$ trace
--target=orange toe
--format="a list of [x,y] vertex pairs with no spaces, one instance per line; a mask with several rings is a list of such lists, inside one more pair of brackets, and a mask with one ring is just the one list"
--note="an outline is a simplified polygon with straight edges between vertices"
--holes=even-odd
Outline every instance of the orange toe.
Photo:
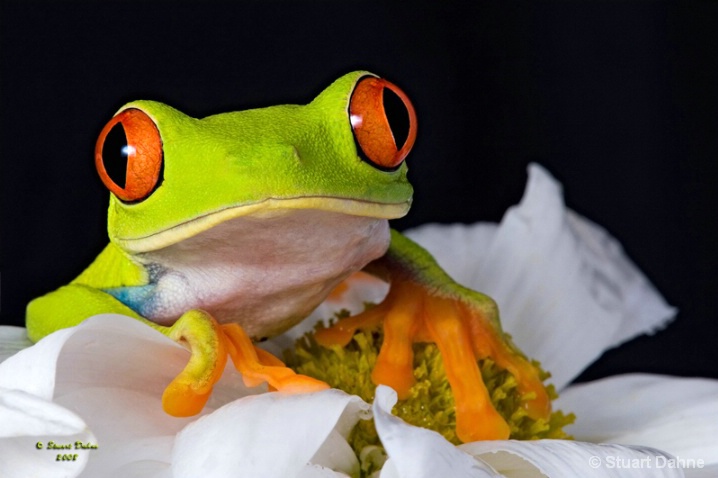
[[210,397],[214,384],[220,379],[225,367],[228,354],[232,359],[236,369],[241,373],[245,385],[252,387],[267,382],[270,389],[291,393],[304,393],[327,389],[328,385],[321,381],[295,373],[270,353],[256,347],[238,324],[219,325],[208,313],[201,310],[192,310],[184,314],[165,333],[174,340],[185,345],[191,352],[190,358],[184,369],[165,389],[162,399],[163,409],[170,415],[180,417],[192,416],[201,412]]
[[228,343],[228,352],[237,370],[242,374],[246,386],[256,386],[265,382],[271,387],[279,391],[290,393],[307,393],[330,388],[326,383],[313,378],[297,374],[292,370],[284,365],[281,361],[267,352],[255,347],[243,329],[237,324],[226,324],[222,327]]
[[531,399],[522,404],[532,418],[547,418],[550,414],[550,400],[536,367],[516,351],[501,331],[493,302],[481,294],[454,290],[449,292],[436,290],[406,277],[395,277],[388,295],[381,304],[363,313],[341,320],[329,328],[318,331],[315,336],[321,345],[346,345],[357,329],[368,329],[382,324],[384,332],[383,342],[372,375],[373,383],[388,385],[396,391],[400,399],[407,399],[415,382],[413,364],[413,344],[417,342],[434,342],[440,350],[447,377],[453,392],[456,409],[457,436],[464,442],[491,439],[507,439],[510,435],[510,426],[494,407],[482,377],[478,362],[485,358],[492,358],[499,367],[508,370],[516,378],[519,391]]

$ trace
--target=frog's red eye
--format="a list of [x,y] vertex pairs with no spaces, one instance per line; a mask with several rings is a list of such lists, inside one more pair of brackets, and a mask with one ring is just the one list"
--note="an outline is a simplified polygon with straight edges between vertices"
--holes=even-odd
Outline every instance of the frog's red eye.
[[[364,77],[357,83],[352,94],[349,107],[350,123],[362,157],[372,164],[386,170],[391,170],[399,167],[415,143],[417,127],[416,114],[411,102],[405,93],[395,85],[384,79],[373,77]],[[399,149],[397,140],[403,145]]]
[[147,198],[159,185],[163,159],[162,143],[159,132],[153,120],[139,109],[131,108],[121,112],[111,119],[100,133],[95,150],[95,160],[96,168],[105,186],[120,199],[126,202],[135,202]]

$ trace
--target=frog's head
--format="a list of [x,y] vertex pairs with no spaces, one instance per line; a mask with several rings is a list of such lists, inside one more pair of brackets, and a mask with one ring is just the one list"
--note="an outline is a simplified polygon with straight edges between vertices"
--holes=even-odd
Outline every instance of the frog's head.
[[[242,216],[275,214],[280,209],[317,209],[354,215],[389,219],[404,216],[411,205],[412,189],[406,178],[407,168],[404,161],[416,138],[416,117],[410,101],[398,87],[367,72],[353,72],[338,79],[308,105],[284,105],[215,115],[202,119],[192,118],[162,103],[147,101],[132,102],[121,108],[100,134],[96,149],[96,165],[104,184],[112,192],[107,226],[111,240],[130,253],[151,251],[182,241],[225,221]],[[399,105],[400,111],[392,111],[389,107]]]

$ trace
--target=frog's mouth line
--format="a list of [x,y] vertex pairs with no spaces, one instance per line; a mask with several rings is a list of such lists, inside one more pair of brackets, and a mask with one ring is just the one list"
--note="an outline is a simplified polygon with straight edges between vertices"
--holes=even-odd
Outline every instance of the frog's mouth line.
[[164,248],[182,241],[212,228],[229,220],[250,215],[258,219],[276,217],[290,210],[309,209],[380,219],[394,219],[405,216],[411,205],[411,199],[400,203],[379,203],[352,199],[328,197],[299,197],[284,199],[271,198],[255,203],[230,207],[211,212],[188,221],[147,236],[132,238],[115,237],[114,242],[124,250],[134,254],[148,252]]

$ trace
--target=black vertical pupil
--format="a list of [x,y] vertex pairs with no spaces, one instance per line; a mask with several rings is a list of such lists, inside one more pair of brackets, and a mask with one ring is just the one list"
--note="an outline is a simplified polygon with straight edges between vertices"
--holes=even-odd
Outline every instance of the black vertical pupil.
[[388,88],[383,88],[383,103],[386,116],[395,141],[398,149],[401,149],[408,137],[410,124],[409,115],[406,107],[400,97]]
[[112,181],[120,187],[124,189],[126,184],[126,176],[128,157],[128,144],[124,128],[121,122],[117,122],[110,130],[106,136],[102,149],[102,153],[103,163],[107,174]]

